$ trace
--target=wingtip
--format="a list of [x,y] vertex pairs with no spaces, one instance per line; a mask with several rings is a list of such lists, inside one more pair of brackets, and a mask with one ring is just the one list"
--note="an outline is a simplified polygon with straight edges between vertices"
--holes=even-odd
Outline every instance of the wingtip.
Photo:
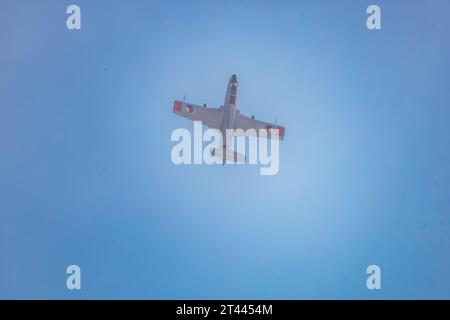
[[173,108],[173,112],[181,112],[182,110],[183,102],[176,100],[174,103]]
[[285,132],[285,127],[281,126],[279,128],[279,132],[280,140],[284,140]]

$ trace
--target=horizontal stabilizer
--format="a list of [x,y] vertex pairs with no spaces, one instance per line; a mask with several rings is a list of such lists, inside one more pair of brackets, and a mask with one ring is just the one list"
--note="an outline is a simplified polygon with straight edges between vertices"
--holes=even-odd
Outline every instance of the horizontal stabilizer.
[[[243,155],[230,149],[216,148],[212,148],[210,152],[212,156],[220,158],[226,160],[224,161],[229,161],[239,163],[246,163],[246,157]],[[225,151],[225,156],[224,153],[224,149]]]

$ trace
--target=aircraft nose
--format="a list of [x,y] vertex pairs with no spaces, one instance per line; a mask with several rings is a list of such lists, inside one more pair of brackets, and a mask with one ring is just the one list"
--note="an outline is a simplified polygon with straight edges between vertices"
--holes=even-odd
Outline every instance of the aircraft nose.
[[229,82],[230,84],[233,83],[237,84],[237,78],[236,74],[233,74],[231,77]]

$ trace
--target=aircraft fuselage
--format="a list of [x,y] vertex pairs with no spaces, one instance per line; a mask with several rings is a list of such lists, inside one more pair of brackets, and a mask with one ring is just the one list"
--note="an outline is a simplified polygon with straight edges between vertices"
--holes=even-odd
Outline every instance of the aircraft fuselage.
[[230,79],[228,85],[223,108],[223,114],[221,130],[224,141],[223,142],[223,147],[225,152],[226,147],[229,146],[229,141],[225,140],[227,139],[226,130],[229,129],[235,129],[235,123],[236,117],[238,110],[237,104],[238,86],[237,78],[235,74],[233,74]]

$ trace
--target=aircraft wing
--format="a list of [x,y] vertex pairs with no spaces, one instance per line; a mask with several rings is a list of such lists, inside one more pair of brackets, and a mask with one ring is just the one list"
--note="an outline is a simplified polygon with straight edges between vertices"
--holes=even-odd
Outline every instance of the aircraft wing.
[[199,106],[179,101],[175,101],[173,108],[174,113],[194,121],[202,121],[203,124],[210,128],[216,129],[220,130],[221,126],[222,118],[222,109],[218,108],[211,108]]
[[[248,117],[237,112],[235,123],[235,130],[241,129],[248,131],[243,134],[238,134],[236,135],[253,136],[258,136],[260,133],[259,129],[265,129],[264,133],[260,136],[270,138],[277,138],[283,141],[285,132],[285,127],[261,121],[254,119],[254,117]],[[278,129],[278,136],[270,137],[270,129]],[[248,130],[253,129],[255,130]]]

